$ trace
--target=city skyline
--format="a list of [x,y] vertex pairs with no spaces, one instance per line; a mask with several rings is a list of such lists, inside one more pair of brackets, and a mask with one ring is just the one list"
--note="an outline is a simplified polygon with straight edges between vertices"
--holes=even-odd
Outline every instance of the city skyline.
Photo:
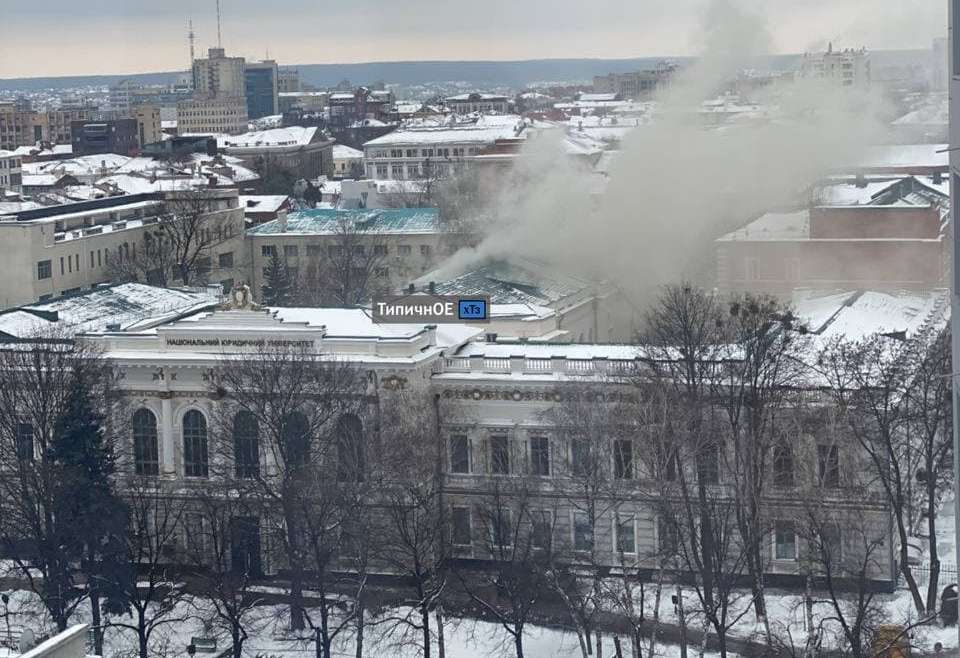
[[[245,0],[223,0],[223,46],[232,54],[258,60],[268,55],[286,65],[391,61],[456,60],[515,60],[560,58],[619,58],[696,55],[700,50],[697,40],[709,0],[677,0],[666,7],[624,6],[614,0],[597,0],[587,8],[578,3],[536,0],[518,5],[502,0],[456,6],[436,0],[415,0],[400,6],[370,0],[320,9],[310,0],[284,0],[279,7]],[[0,48],[0,78],[139,73],[186,70],[189,60],[187,21],[194,21],[198,56],[217,43],[215,0],[200,3],[174,0],[161,7],[113,0],[96,0],[81,7],[64,0],[6,8]],[[929,48],[932,39],[945,34],[946,8],[938,3],[906,8],[897,0],[879,0],[875,2],[810,0],[801,10],[788,0],[752,1],[752,10],[760,12],[767,25],[771,53],[794,53],[825,48],[830,41],[842,47],[900,50]]]

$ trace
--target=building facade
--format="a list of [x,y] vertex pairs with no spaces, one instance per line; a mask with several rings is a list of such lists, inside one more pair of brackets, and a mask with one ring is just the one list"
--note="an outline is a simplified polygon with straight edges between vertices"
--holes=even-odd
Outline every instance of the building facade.
[[177,130],[179,135],[204,134],[238,134],[246,132],[248,124],[246,97],[223,96],[219,97],[204,97],[198,96],[192,99],[181,101],[177,107]]
[[264,284],[266,271],[274,254],[282,258],[294,279],[300,278],[307,284],[330,273],[330,267],[349,266],[342,260],[344,249],[358,250],[355,266],[363,268],[369,289],[386,292],[398,290],[433,268],[442,256],[442,236],[437,210],[433,208],[403,208],[371,211],[324,209],[303,210],[247,230],[248,259],[252,266],[251,287],[258,296]]
[[78,156],[104,154],[110,153],[131,156],[136,155],[139,149],[138,122],[135,118],[100,121],[74,121],[71,128],[73,155]]
[[0,304],[5,309],[78,292],[112,280],[111,259],[135,259],[137,250],[142,248],[145,233],[167,221],[176,221],[175,212],[181,194],[203,194],[207,208],[203,220],[221,231],[209,242],[209,280],[229,284],[242,279],[243,212],[235,189],[217,189],[199,193],[159,193],[122,196],[24,211],[0,217],[0,255],[6,264],[5,275],[0,286]]
[[869,87],[871,82],[871,66],[869,56],[865,48],[834,50],[831,42],[826,52],[813,54],[805,53],[800,68],[800,76],[804,77],[836,81],[840,85],[846,87]]
[[12,151],[6,151],[0,150],[0,201],[5,190],[17,194],[22,193],[21,157],[16,153]]
[[444,106],[453,113],[459,114],[482,113],[489,113],[508,114],[511,109],[511,99],[503,95],[474,92],[446,97],[443,102]]
[[248,119],[254,119],[280,114],[278,99],[278,89],[279,75],[277,63],[273,60],[265,60],[261,62],[246,62],[245,67],[245,85]]
[[677,70],[677,66],[663,61],[655,69],[618,74],[612,73],[605,76],[595,76],[593,80],[593,91],[597,94],[614,94],[621,99],[642,100],[650,99],[659,91],[669,86]]
[[[602,455],[603,491],[616,491],[617,503],[586,513],[586,495],[573,488],[585,475],[575,466],[583,453],[555,414],[590,397],[592,408],[620,409],[639,404],[637,388],[622,375],[637,372],[640,349],[632,346],[539,346],[526,343],[476,342],[482,328],[459,325],[376,325],[363,309],[258,309],[242,296],[230,307],[158,326],[148,334],[118,331],[85,336],[121,371],[120,388],[134,429],[120,447],[119,471],[148,477],[176,492],[200,489],[224,476],[213,473],[220,435],[217,428],[230,393],[212,390],[210,371],[223,365],[226,352],[234,360],[257,352],[262,344],[297,346],[363,372],[366,402],[375,416],[399,389],[423,389],[436,401],[437,414],[428,413],[444,446],[438,465],[452,556],[481,567],[497,559],[490,521],[491,500],[496,497],[500,518],[531,511],[546,524],[539,548],[552,550],[571,561],[608,568],[613,576],[627,566],[641,578],[651,578],[670,549],[667,515],[676,476],[643,466],[656,450],[647,434],[593,437]],[[811,548],[798,528],[809,501],[840,519],[851,519],[850,526],[838,524],[829,539],[845,557],[856,555],[865,542],[860,530],[885,547],[873,558],[867,577],[880,587],[892,587],[896,578],[889,510],[866,490],[853,486],[860,459],[853,442],[839,441],[828,414],[818,407],[817,417],[794,442],[796,460],[768,465],[770,482],[762,504],[765,519],[771,521],[765,540],[763,570],[775,580],[802,588]],[[729,494],[733,475],[725,470],[721,452],[713,451],[712,457],[674,464],[704,482],[707,496],[718,505]],[[269,575],[285,567],[280,546],[271,542],[278,518],[257,518],[256,564]],[[361,432],[361,472],[376,473],[399,447],[379,448],[377,431]],[[265,474],[276,473],[275,455],[258,436],[255,467]],[[316,466],[338,473],[337,456],[328,455]]]
[[315,179],[323,175],[332,176],[333,172],[332,150],[334,143],[321,128],[293,126],[289,127],[242,133],[232,137],[218,139],[218,146],[223,153],[239,158],[251,167],[256,168],[262,164],[269,165],[273,164],[291,170],[298,176],[308,180]]
[[194,60],[193,67],[193,81],[194,93],[207,96],[246,97],[245,76],[245,61],[243,57],[227,57],[223,48],[209,48],[208,57]]

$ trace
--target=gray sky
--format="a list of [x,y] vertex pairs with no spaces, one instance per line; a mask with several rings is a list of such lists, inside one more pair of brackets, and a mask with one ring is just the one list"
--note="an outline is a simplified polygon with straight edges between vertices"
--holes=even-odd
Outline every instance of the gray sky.
[[[448,59],[521,59],[563,57],[625,57],[696,54],[707,0],[352,0],[348,2],[311,0],[223,0],[223,41],[229,53],[262,59],[267,52],[282,64]],[[193,18],[199,52],[216,42],[215,0],[2,0],[0,11],[0,77],[145,72],[187,68],[186,21]],[[774,52],[797,52],[822,47],[830,39],[840,46],[879,49],[929,48],[932,38],[946,34],[946,2],[942,0],[736,0],[765,15]]]

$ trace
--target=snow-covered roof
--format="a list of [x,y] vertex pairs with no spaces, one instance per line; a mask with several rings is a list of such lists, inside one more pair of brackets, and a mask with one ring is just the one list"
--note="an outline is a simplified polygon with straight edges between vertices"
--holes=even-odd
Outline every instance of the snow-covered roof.
[[791,212],[768,212],[756,220],[741,228],[722,236],[718,241],[760,241],[799,240],[809,238],[809,209],[804,209]]
[[288,200],[290,196],[284,195],[239,195],[239,206],[246,211],[261,213],[277,213]]
[[133,158],[117,154],[101,154],[95,155],[82,156],[70,159],[28,163],[22,163],[23,175],[55,174],[59,176],[68,175],[79,177],[101,176],[115,171],[129,162]]
[[445,97],[445,102],[466,102],[489,101],[507,101],[508,97],[504,95],[487,93],[475,93],[466,93]]
[[364,156],[363,151],[341,144],[334,144],[332,154],[333,159],[363,159]]
[[72,335],[82,333],[103,331],[112,326],[119,325],[121,329],[140,328],[211,308],[221,300],[216,288],[163,288],[136,283],[126,283],[97,289],[79,294],[0,312],[0,334],[13,338],[28,338],[41,334],[53,333]]
[[908,338],[923,330],[943,327],[949,316],[949,290],[911,291],[823,291],[802,289],[794,292],[792,304],[798,317],[805,322],[809,331],[825,342],[838,338],[860,340],[876,333],[905,331]]
[[942,168],[945,172],[949,165],[949,146],[944,144],[916,144],[912,145],[890,145],[869,147],[858,161],[851,166],[855,168],[881,170],[906,170],[922,168]]
[[358,230],[366,233],[385,234],[433,234],[439,232],[439,216],[437,208],[413,208],[358,210],[315,208],[292,213],[285,219],[285,228],[280,220],[274,220],[249,229],[247,235],[257,236],[278,234],[333,235],[342,230],[343,222],[348,222]]
[[315,127],[292,126],[283,128],[276,128],[265,130],[245,133],[240,135],[216,135],[218,146],[223,149],[238,148],[255,148],[297,146],[304,146],[313,142],[319,128]]
[[520,117],[512,115],[502,115],[498,117],[486,115],[473,122],[450,125],[417,127],[405,127],[364,143],[364,147],[375,147],[399,145],[442,144],[446,143],[453,144],[463,143],[478,144],[491,144],[501,139],[521,138],[524,127],[523,121]]

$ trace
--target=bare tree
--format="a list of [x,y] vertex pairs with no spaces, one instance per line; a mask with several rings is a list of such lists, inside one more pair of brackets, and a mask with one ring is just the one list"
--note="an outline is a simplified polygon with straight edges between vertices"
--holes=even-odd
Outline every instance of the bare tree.
[[322,529],[320,524],[325,508],[338,515],[341,503],[333,482],[330,489],[317,490],[334,480],[324,469],[336,464],[340,422],[348,422],[352,429],[362,416],[367,400],[367,380],[350,365],[330,360],[313,351],[312,345],[265,345],[241,360],[227,358],[209,374],[210,388],[214,397],[222,401],[217,430],[223,439],[217,442],[224,451],[223,468],[245,491],[251,505],[260,504],[264,520],[273,525],[270,533],[282,548],[290,580],[290,625],[295,632],[305,628],[303,593],[305,571],[311,562],[319,537],[309,531]]
[[77,380],[83,381],[93,401],[106,401],[112,380],[108,367],[96,353],[57,336],[39,336],[30,343],[6,345],[0,352],[0,461],[3,465],[0,474],[0,541],[21,576],[41,601],[59,630],[65,630],[71,616],[85,598],[80,566],[87,553],[70,512],[70,475],[65,469],[57,449],[58,433],[64,430],[62,422],[69,411],[72,390]]
[[[435,641],[443,653],[442,610],[441,599],[447,584],[447,557],[441,476],[442,440],[438,430],[438,411],[428,390],[408,383],[382,400],[381,411],[382,441],[388,445],[401,445],[406,447],[386,464],[382,508],[375,525],[380,540],[374,552],[376,558],[410,583],[412,598],[404,603],[410,607],[408,613],[386,619],[390,632],[404,645],[416,645],[424,658],[431,658]],[[432,615],[436,615],[436,628],[432,630]]]
[[241,234],[244,226],[217,212],[216,203],[208,190],[198,189],[173,193],[164,201],[165,211],[157,223],[145,228],[140,244],[118,246],[116,253],[107,255],[111,277],[120,280],[136,280],[160,286],[182,285],[187,286],[205,283],[213,267],[212,248]]
[[472,513],[478,524],[472,538],[479,557],[489,559],[488,566],[473,570],[458,568],[457,573],[459,584],[484,617],[488,618],[505,631],[513,646],[516,658],[524,658],[524,638],[527,626],[540,603],[551,587],[546,576],[550,562],[549,554],[553,547],[555,514],[545,513],[523,479],[511,482],[495,479]]
[[327,253],[318,255],[308,263],[306,276],[302,283],[303,289],[301,296],[304,302],[310,305],[350,307],[369,301],[372,297],[389,289],[389,281],[386,277],[387,246],[382,234],[378,232],[375,223],[349,219],[341,219],[336,221],[336,227],[327,247]]
[[183,557],[193,583],[199,590],[201,598],[193,603],[205,625],[222,631],[230,638],[233,658],[242,658],[244,643],[252,631],[259,629],[256,611],[263,598],[252,588],[257,578],[262,575],[260,548],[259,521],[244,498],[244,492],[227,485],[222,487],[210,487],[194,497],[193,517],[197,521],[190,530],[200,532],[183,547]]
[[822,371],[829,382],[834,400],[858,445],[869,459],[872,475],[883,491],[891,507],[899,544],[899,566],[918,613],[924,613],[925,605],[909,561],[909,500],[907,492],[912,475],[906,466],[911,448],[907,440],[909,415],[907,389],[917,362],[917,348],[914,342],[882,335],[875,335],[859,342],[835,341],[825,348],[818,361]]
[[940,560],[937,537],[937,516],[944,494],[951,490],[953,474],[952,461],[953,454],[951,398],[952,390],[950,337],[949,327],[919,339],[919,358],[908,388],[909,420],[909,443],[912,452],[916,452],[919,464],[916,474],[920,491],[920,519],[925,520],[930,571],[926,595],[926,612],[936,611],[939,591]]
[[124,479],[123,488],[128,505],[129,523],[127,538],[127,551],[134,574],[118,584],[129,607],[128,620],[123,617],[114,617],[109,625],[134,633],[137,638],[139,658],[148,658],[152,655],[151,640],[159,629],[184,622],[189,617],[180,605],[185,599],[185,586],[176,578],[176,568],[183,540],[187,543],[201,539],[195,528],[186,528],[186,502],[183,494],[151,477],[130,476]]

